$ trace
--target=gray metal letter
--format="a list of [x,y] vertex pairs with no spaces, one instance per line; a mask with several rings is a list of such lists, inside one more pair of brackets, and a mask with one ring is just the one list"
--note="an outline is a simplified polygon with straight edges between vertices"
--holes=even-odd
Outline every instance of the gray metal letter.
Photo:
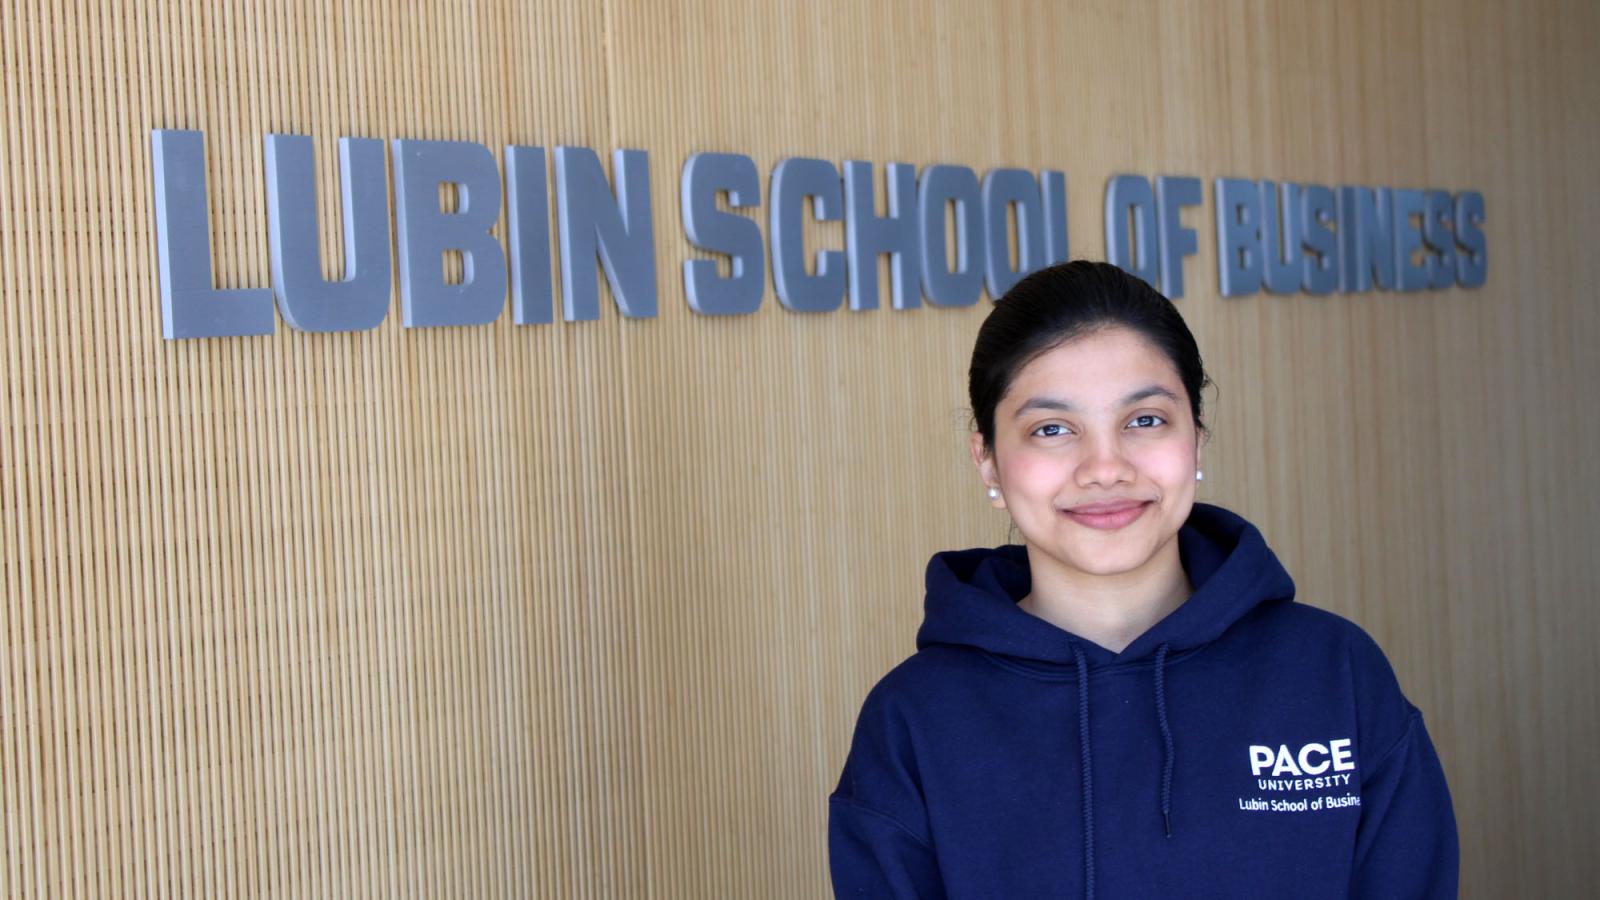
[[1345,292],[1364,292],[1373,289],[1375,273],[1377,288],[1393,289],[1395,282],[1392,217],[1392,202],[1387,188],[1370,188],[1346,186],[1340,189],[1340,226],[1344,271],[1341,287]]
[[1326,185],[1303,185],[1300,217],[1303,247],[1311,252],[1302,259],[1302,284],[1306,292],[1314,294],[1328,294],[1338,289],[1341,269],[1338,234],[1327,226],[1344,227],[1337,218],[1337,203],[1333,190]]
[[[1032,174],[1022,169],[999,168],[988,171],[983,178],[982,189],[987,251],[987,285],[991,298],[998,299],[1023,277],[1044,265],[1046,261],[1045,219],[1039,187]],[[1014,271],[1010,265],[1010,249],[1008,221],[1011,207],[1016,209],[1018,267]]]
[[[1160,238],[1154,193],[1148,180],[1142,176],[1126,174],[1112,177],[1108,182],[1104,208],[1106,252],[1108,261],[1141,278],[1154,287],[1159,284],[1160,257]],[[1130,240],[1130,219],[1135,233]]]
[[516,325],[553,323],[552,276],[549,243],[549,211],[544,148],[506,145],[504,149],[506,190],[508,195],[509,239],[513,320]]
[[1399,290],[1409,292],[1424,290],[1432,280],[1432,270],[1435,264],[1433,256],[1423,251],[1422,265],[1412,265],[1411,258],[1416,252],[1424,250],[1422,233],[1425,222],[1426,201],[1424,191],[1395,188],[1392,192],[1393,252]]
[[800,312],[828,312],[838,308],[844,297],[846,260],[845,253],[837,250],[817,251],[815,276],[806,274],[802,219],[804,198],[812,197],[816,221],[839,221],[843,216],[843,188],[838,170],[828,161],[810,158],[790,158],[780,162],[772,171],[770,191],[770,223],[774,286],[779,300],[788,309]]
[[[952,165],[937,165],[924,168],[919,179],[918,198],[920,225],[922,288],[930,304],[949,307],[968,306],[976,303],[983,286],[984,229],[980,206],[982,202],[978,178],[971,168]],[[956,265],[953,272],[950,268],[946,250],[946,208],[954,203],[955,225]]]
[[1426,191],[1423,236],[1428,252],[1435,254],[1428,286],[1433,289],[1449,288],[1455,284],[1456,274],[1453,227],[1454,213],[1450,193],[1440,190]]
[[1261,285],[1263,271],[1261,221],[1261,193],[1256,182],[1242,179],[1218,178],[1215,184],[1219,284],[1222,296],[1244,296],[1256,293]]
[[1455,196],[1455,239],[1460,251],[1457,255],[1457,283],[1463,287],[1481,287],[1486,281],[1487,262],[1486,239],[1480,227],[1485,218],[1485,205],[1481,193],[1474,191],[1464,191]]
[[688,239],[697,247],[728,255],[731,259],[731,278],[718,276],[716,261],[701,259],[683,261],[683,275],[689,306],[696,312],[709,315],[749,314],[760,307],[765,284],[764,244],[758,223],[741,215],[717,209],[716,198],[718,191],[726,191],[730,208],[760,206],[759,174],[753,161],[748,156],[718,153],[696,153],[687,160],[683,170],[680,189],[681,213]]
[[312,140],[309,136],[269,134],[264,138],[272,280],[280,311],[293,328],[315,332],[368,330],[380,324],[387,314],[392,286],[388,184],[383,141],[377,139],[341,138],[339,144],[341,175],[345,277],[340,281],[326,281],[321,274]]
[[[486,146],[472,142],[395,139],[392,144],[395,182],[403,323],[408,328],[492,323],[504,307],[506,292],[506,263],[504,251],[489,230],[498,218],[500,206],[500,176],[493,156]],[[462,253],[464,278],[460,284],[446,284],[442,255],[451,249]],[[444,183],[456,184],[459,208],[453,214],[441,211],[438,185]]]
[[200,131],[156,129],[151,132],[158,260],[160,277],[163,335],[167,339],[273,334],[275,324],[271,288],[217,290],[213,286],[207,204],[203,137]]
[[1392,290],[1396,288],[1396,274],[1394,270],[1394,228],[1391,193],[1389,188],[1368,189],[1357,192],[1358,224],[1357,233],[1375,284],[1379,289]]
[[1160,256],[1160,289],[1170,299],[1182,298],[1185,292],[1183,257],[1195,255],[1198,248],[1196,231],[1181,224],[1181,211],[1183,207],[1200,205],[1203,199],[1201,183],[1198,178],[1159,176],[1156,183]]
[[1259,186],[1262,209],[1262,227],[1263,285],[1273,294],[1291,294],[1299,291],[1302,279],[1300,221],[1300,187],[1292,182],[1285,182],[1281,186],[1264,179]]
[[599,288],[594,263],[597,251],[617,305],[625,317],[654,318],[657,310],[655,254],[647,152],[640,150],[615,149],[612,166],[617,193],[614,199],[597,155],[587,147],[562,147],[554,151],[564,313],[566,320],[593,320],[599,318]]
[[1045,244],[1045,265],[1051,265],[1068,261],[1070,257],[1069,244],[1065,173],[1055,170],[1044,170],[1039,174],[1043,197]]
[[851,160],[845,162],[846,241],[850,308],[858,311],[878,308],[877,255],[885,253],[891,254],[892,302],[895,309],[908,309],[920,306],[918,226],[916,204],[916,169],[909,164],[891,163],[886,166],[888,215],[880,218],[875,212],[874,189],[871,162]]

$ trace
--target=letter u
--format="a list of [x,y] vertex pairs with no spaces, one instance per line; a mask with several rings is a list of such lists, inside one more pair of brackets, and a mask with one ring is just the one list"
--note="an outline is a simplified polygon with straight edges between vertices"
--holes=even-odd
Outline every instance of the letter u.
[[341,137],[340,146],[345,275],[341,281],[326,281],[321,274],[312,140],[304,135],[271,135],[265,137],[265,160],[273,288],[283,317],[296,329],[319,332],[367,330],[380,324],[387,314],[392,286],[388,189],[382,140]]

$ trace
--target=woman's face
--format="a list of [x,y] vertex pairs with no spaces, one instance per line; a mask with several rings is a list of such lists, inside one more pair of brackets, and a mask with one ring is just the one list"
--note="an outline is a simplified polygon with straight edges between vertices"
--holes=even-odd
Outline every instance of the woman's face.
[[1040,355],[1020,369],[996,408],[993,453],[986,453],[981,434],[973,434],[972,453],[984,482],[1002,492],[994,505],[1008,510],[1027,544],[1067,568],[1095,576],[1132,572],[1147,563],[1174,537],[1192,509],[1201,454],[1188,396],[1173,363],[1149,341],[1125,327],[1109,327],[1084,335]]

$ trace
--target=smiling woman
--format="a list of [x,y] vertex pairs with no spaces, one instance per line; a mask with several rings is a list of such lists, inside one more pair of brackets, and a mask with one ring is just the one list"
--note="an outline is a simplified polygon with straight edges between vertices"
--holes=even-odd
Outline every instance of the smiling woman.
[[1190,594],[1173,537],[1191,510],[1201,450],[1196,420],[1181,397],[1185,390],[1176,368],[1154,344],[1126,326],[1102,326],[1044,351],[1019,368],[993,416],[998,424],[987,438],[981,431],[972,435],[972,454],[984,481],[998,490],[994,505],[1008,510],[1028,543],[1034,588],[1021,604],[1025,610],[1117,652]]
[[968,377],[975,426],[970,452],[991,503],[1011,514],[1023,544],[938,553],[928,565],[926,611],[915,654],[881,679],[864,702],[848,759],[830,803],[830,863],[837,894],[876,897],[1041,896],[1456,896],[1458,849],[1450,792],[1420,714],[1403,696],[1385,655],[1358,625],[1294,601],[1294,584],[1255,526],[1227,509],[1194,501],[1206,436],[1200,392],[1208,382],[1195,341],[1174,306],[1144,282],[1109,264],[1074,262],[1033,273],[1004,295],[979,331]]

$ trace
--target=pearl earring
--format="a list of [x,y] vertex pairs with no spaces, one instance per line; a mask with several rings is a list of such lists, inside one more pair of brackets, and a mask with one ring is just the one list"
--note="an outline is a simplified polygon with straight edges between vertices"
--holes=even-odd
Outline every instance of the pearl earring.
[[987,491],[987,495],[990,500],[997,500],[1000,496],[1000,491],[995,487],[990,486]]
[[1203,471],[1197,470],[1195,477],[1196,481],[1203,481],[1204,477]]

